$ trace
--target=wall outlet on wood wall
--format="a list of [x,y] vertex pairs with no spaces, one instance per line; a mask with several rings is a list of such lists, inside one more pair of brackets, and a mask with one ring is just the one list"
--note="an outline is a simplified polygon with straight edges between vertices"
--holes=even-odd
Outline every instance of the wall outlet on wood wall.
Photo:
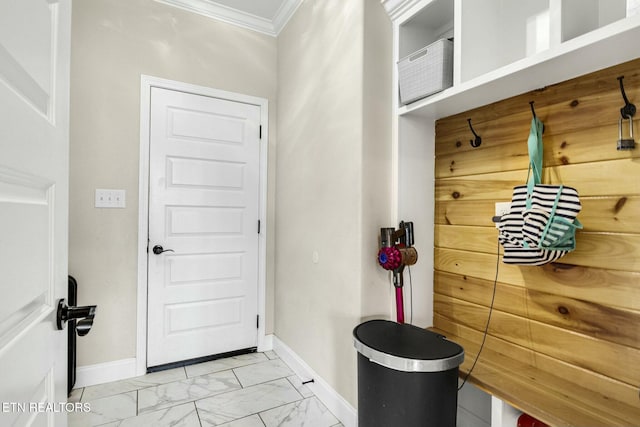
[[501,216],[508,213],[510,209],[511,203],[512,202],[496,202],[495,205],[495,212],[494,221],[496,217],[498,219],[495,223],[495,227],[498,228],[498,222]]

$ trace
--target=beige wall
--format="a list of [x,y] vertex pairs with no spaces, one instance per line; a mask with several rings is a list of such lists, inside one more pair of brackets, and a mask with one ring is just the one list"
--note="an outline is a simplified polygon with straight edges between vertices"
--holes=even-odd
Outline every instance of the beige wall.
[[[276,212],[276,306],[275,333],[352,405],[356,405],[356,353],[352,344],[352,329],[365,317],[373,315],[389,316],[389,286],[385,276],[375,265],[378,228],[389,225],[390,217],[390,92],[390,73],[385,71],[391,62],[391,26],[377,0],[306,0],[278,37],[278,153]],[[318,261],[314,263],[314,253],[318,253]],[[365,35],[374,39],[365,42]]]
[[[135,357],[136,327],[137,253],[140,95],[140,75],[144,74],[266,98],[269,102],[269,159],[268,234],[274,236],[276,69],[276,39],[148,0],[93,0],[73,2],[71,85],[70,214],[69,272],[79,280],[81,304],[90,303],[99,305],[93,331],[78,341],[78,366],[87,365]],[[95,188],[126,189],[127,209],[97,209],[93,207]],[[267,334],[273,331],[274,241],[271,237],[268,244],[267,275]]]

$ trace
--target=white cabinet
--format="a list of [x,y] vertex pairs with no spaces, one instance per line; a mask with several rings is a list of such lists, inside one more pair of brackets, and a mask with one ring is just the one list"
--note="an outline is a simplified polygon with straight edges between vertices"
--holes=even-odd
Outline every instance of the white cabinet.
[[549,49],[558,49],[561,44],[626,17],[626,0],[529,0],[525,1],[461,0],[457,11],[460,15],[459,47],[461,54],[459,64],[462,83],[484,74],[516,62],[521,59],[533,56]]
[[414,112],[439,118],[608,67],[640,56],[640,15],[633,12],[634,0],[382,0],[393,21],[396,53],[395,62],[440,38],[454,38],[454,65],[453,86],[447,90],[399,108],[398,114]]

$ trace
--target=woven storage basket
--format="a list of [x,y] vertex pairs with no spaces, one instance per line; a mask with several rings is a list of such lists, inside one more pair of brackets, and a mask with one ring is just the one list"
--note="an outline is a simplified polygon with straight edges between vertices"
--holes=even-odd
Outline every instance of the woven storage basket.
[[446,39],[441,39],[398,61],[400,99],[401,104],[407,104],[443,90],[453,85],[453,42]]

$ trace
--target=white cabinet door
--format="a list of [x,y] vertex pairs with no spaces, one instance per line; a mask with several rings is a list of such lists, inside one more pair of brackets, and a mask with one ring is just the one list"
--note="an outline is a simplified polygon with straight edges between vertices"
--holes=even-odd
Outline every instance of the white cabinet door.
[[70,0],[1,0],[0,5],[0,294],[2,298],[0,311],[0,425],[28,426],[33,425],[66,426],[66,350],[67,332],[56,329],[57,300],[67,295],[68,142],[70,18]]
[[[151,88],[150,144],[148,285],[148,307],[147,366],[154,366],[257,346],[258,236],[260,106],[159,88]],[[161,245],[166,252],[156,254],[152,249]]]

